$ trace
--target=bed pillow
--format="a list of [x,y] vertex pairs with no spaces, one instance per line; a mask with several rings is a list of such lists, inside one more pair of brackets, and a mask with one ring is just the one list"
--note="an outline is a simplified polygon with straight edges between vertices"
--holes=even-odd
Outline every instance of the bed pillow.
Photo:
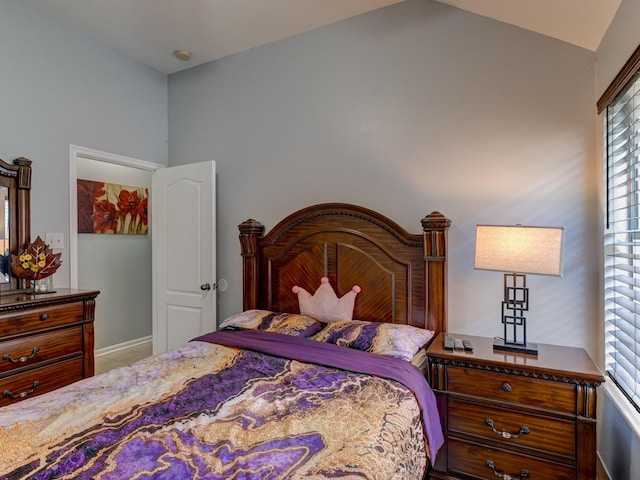
[[225,329],[233,329],[258,330],[277,333],[294,336],[308,337],[320,331],[324,325],[315,319],[301,314],[279,313],[263,310],[248,310],[232,316],[226,319],[219,327],[220,330]]
[[328,277],[321,277],[321,284],[313,295],[301,287],[295,285],[292,289],[293,293],[297,294],[301,314],[310,316],[324,323],[348,320],[352,319],[356,295],[361,291],[360,286],[353,286],[351,290],[342,297],[338,298],[329,282]]
[[413,358],[434,336],[434,332],[432,331],[401,324],[383,323],[352,320],[331,323],[311,338],[316,341],[324,342],[368,352],[379,355],[399,358],[411,362]]

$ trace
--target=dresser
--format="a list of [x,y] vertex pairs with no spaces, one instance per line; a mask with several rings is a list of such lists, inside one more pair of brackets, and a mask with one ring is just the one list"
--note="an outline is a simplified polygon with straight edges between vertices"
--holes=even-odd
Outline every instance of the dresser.
[[100,292],[57,288],[56,292],[44,294],[4,293],[0,296],[0,407],[5,405],[54,390],[94,374],[94,332],[93,327],[96,297]]
[[550,345],[538,344],[538,356],[493,350],[493,338],[449,334],[453,337],[472,341],[473,351],[443,349],[444,333],[440,333],[428,350],[430,384],[436,395],[445,441],[430,477],[436,479],[520,479],[587,480],[596,478],[596,389],[605,379],[584,349]]

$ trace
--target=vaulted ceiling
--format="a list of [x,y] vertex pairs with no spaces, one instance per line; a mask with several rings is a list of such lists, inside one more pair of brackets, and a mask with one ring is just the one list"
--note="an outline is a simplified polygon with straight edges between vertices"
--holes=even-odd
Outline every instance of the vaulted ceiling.
[[[39,10],[161,72],[168,74],[240,52],[357,15],[404,1],[398,0],[134,0],[21,0]],[[546,35],[595,52],[622,0],[436,0],[461,9]],[[190,60],[180,61],[172,53],[181,49],[188,50],[192,55]]]

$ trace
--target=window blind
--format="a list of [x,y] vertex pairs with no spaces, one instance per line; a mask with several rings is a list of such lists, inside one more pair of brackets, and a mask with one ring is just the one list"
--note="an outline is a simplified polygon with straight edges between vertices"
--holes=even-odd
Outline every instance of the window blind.
[[605,232],[605,337],[606,371],[640,412],[640,76],[636,74],[625,89],[620,92],[607,106],[606,124],[607,166],[607,224]]

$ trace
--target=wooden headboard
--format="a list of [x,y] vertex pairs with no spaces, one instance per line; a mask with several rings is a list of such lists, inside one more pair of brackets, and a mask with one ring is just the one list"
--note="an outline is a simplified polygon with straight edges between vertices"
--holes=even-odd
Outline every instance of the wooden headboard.
[[354,319],[405,324],[437,331],[447,331],[447,234],[451,221],[439,212],[434,212],[421,219],[422,234],[411,234],[383,215],[359,206],[337,203],[327,203],[308,207],[293,213],[281,221],[265,235],[265,226],[252,218],[239,225],[241,249],[243,260],[243,284],[244,288],[243,309],[262,309],[281,312],[298,313],[298,299],[291,289],[296,284],[313,293],[319,285],[322,276],[328,277],[338,296],[344,295],[356,284],[363,289],[356,299]]

